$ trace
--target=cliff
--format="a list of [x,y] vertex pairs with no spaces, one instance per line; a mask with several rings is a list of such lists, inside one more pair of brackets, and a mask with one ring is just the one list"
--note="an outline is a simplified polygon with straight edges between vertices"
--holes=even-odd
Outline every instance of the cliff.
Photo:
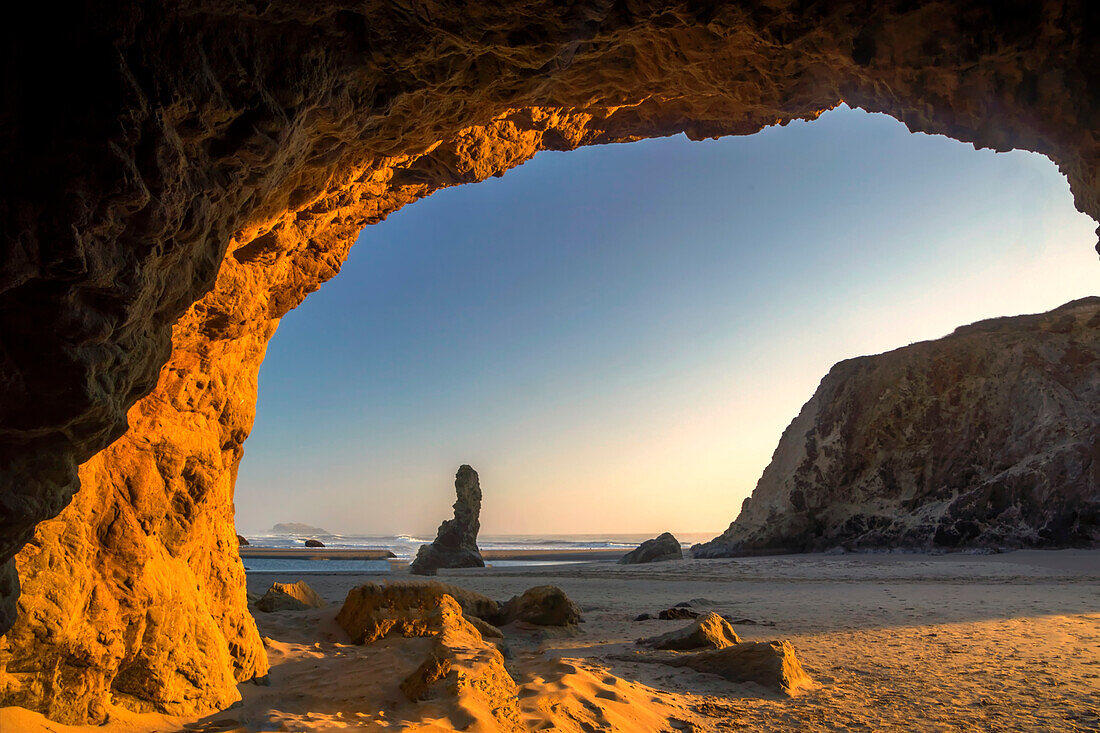
[[1090,545],[1100,541],[1100,297],[1077,300],[1044,314],[992,319],[959,328],[949,336],[878,355],[846,360],[835,365],[784,433],[770,463],[736,519],[723,535],[693,548],[695,557],[718,557],[752,553],[820,551],[840,546],[850,549],[888,548],[1043,547]]

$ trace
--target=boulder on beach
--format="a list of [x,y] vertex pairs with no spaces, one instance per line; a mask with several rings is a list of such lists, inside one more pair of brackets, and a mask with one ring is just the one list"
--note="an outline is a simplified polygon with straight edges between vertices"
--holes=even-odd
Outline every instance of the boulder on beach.
[[318,540],[314,539],[307,539],[304,543],[305,547],[312,548],[324,548],[325,544]]
[[504,605],[500,612],[501,622],[505,624],[517,621],[543,626],[571,626],[582,621],[580,608],[569,598],[562,589],[552,585],[543,585],[528,589],[521,595],[515,596]]
[[439,599],[446,594],[457,602],[465,615],[476,617],[490,624],[497,619],[500,610],[498,604],[486,596],[454,586],[436,582],[399,581],[388,583],[366,583],[350,590],[336,618],[336,622],[356,644],[372,643],[392,633],[408,637],[429,636],[439,630],[433,624],[432,615],[439,606]]
[[326,607],[326,603],[319,595],[302,580],[295,583],[289,584],[274,582],[265,595],[256,602],[256,608],[263,612],[295,611]]
[[443,521],[438,530],[436,539],[431,543],[420,547],[416,557],[410,567],[410,572],[419,575],[434,575],[439,568],[484,567],[484,562],[477,544],[477,537],[480,527],[479,517],[482,498],[482,493],[477,472],[468,465],[462,465],[456,474],[455,481],[456,500],[453,506],[454,518]]
[[726,648],[740,643],[740,639],[728,621],[712,610],[684,628],[646,639],[639,640],[638,643],[655,649],[683,651],[708,648],[717,650]]
[[739,643],[719,650],[701,652],[660,660],[665,664],[676,667],[686,667],[699,672],[715,674],[735,683],[752,682],[782,693],[791,694],[802,688],[813,685],[812,681],[797,658],[794,648],[789,641],[768,641]]
[[640,564],[683,559],[681,544],[671,533],[666,532],[653,539],[647,540],[619,560],[619,564]]
[[250,546],[250,542],[246,538],[238,534],[236,535],[239,546]]

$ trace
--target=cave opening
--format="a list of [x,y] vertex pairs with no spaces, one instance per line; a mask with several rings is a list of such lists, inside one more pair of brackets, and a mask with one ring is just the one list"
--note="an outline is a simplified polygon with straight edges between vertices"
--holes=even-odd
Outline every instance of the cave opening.
[[1092,220],[1076,211],[1064,179],[1047,159],[1034,153],[978,151],[948,138],[911,133],[893,118],[842,107],[818,119],[711,142],[669,138],[540,155],[500,179],[441,191],[363,230],[339,276],[284,319],[260,370],[258,417],[236,480],[237,531],[261,544],[301,543],[308,533],[264,538],[276,523],[305,523],[343,546],[387,547],[406,559],[417,538],[427,542],[451,500],[448,476],[461,462],[475,465],[489,488],[483,511],[483,535],[643,537],[669,530],[693,544],[718,535],[733,518],[766,466],[784,429],[835,362],[935,338],[983,318],[1041,312],[1092,293]]
[[[359,231],[438,189],[497,176],[537,153],[684,133],[695,139],[754,132],[778,122],[814,118],[843,100],[903,120],[910,127],[1000,150],[1027,149],[1047,154],[1067,177],[1078,209],[1097,217],[1096,14],[1088,3],[882,4],[862,9],[843,3],[684,4],[604,3],[354,8],[275,2],[121,5],[55,15],[37,27],[14,24],[4,47],[12,84],[5,88],[3,149],[11,170],[2,199],[6,257],[0,262],[0,407],[0,560],[0,696],[63,723],[118,722],[135,713],[195,715],[229,708],[239,697],[237,683],[265,678],[269,661],[249,612],[234,530],[233,488],[255,405],[257,370],[280,319],[337,272]],[[1079,612],[1071,586],[1064,584],[1020,603]],[[1013,495],[1006,484],[965,510],[973,515]],[[956,717],[989,710],[980,690],[968,690],[973,705],[950,711]],[[1019,666],[1001,655],[1013,678],[1026,681],[1042,659]],[[950,697],[976,676],[951,677],[934,692]],[[998,637],[1006,628],[992,625],[951,641]],[[1067,351],[1066,368],[1086,369],[1088,353]],[[1072,637],[1080,618],[1068,617],[1057,629]],[[851,727],[884,728],[858,715]],[[871,710],[839,700],[833,710]],[[891,628],[878,644],[898,641]]]

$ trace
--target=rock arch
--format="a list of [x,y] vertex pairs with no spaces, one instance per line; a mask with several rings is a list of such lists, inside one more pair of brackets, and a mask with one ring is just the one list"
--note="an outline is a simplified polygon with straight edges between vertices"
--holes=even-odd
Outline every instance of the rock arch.
[[69,13],[4,27],[3,152],[7,166],[0,209],[4,240],[0,276],[0,508],[0,629],[16,623],[16,554],[25,589],[20,618],[0,646],[1,698],[68,721],[101,720],[109,697],[130,707],[183,713],[222,705],[236,697],[234,682],[265,673],[266,660],[247,611],[232,525],[232,483],[254,410],[257,369],[280,317],[338,270],[360,229],[438,188],[497,176],[539,151],[686,132],[692,138],[749,133],[796,118],[812,118],[842,101],[895,116],[912,128],[999,149],[1022,148],[1045,153],[1067,174],[1079,210],[1100,218],[1100,12],[1089,1],[950,3],[922,1],[613,2],[476,4],[203,0],[183,2],[76,3]]

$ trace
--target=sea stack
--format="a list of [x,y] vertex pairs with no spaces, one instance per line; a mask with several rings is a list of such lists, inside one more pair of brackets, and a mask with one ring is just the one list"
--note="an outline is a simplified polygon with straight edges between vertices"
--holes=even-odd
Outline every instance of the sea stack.
[[477,537],[480,527],[479,518],[482,496],[477,472],[468,465],[463,465],[458,469],[455,480],[456,500],[453,506],[455,518],[443,521],[438,530],[436,539],[432,543],[421,546],[410,568],[412,574],[433,575],[440,568],[484,567],[484,562],[477,544]]

